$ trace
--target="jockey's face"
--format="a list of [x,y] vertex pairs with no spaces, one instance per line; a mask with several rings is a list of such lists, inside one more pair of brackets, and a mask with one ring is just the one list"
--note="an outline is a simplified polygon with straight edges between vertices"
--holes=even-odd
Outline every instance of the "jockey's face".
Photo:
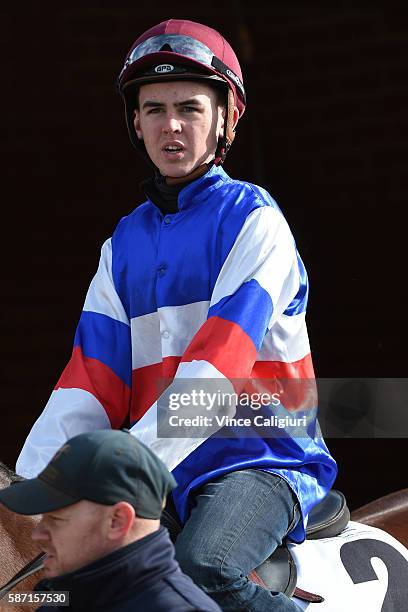
[[88,501],[83,500],[66,508],[44,514],[40,522],[33,532],[32,537],[47,554],[44,564],[44,570],[46,577],[52,577],[73,571],[103,556],[109,552],[106,548],[106,520],[105,522],[106,507]]
[[149,157],[164,176],[179,177],[187,175],[200,165],[213,159],[217,146],[219,137],[223,135],[224,127],[225,108],[219,106],[217,92],[205,82],[183,81],[142,84],[139,94],[139,110],[135,110],[134,124],[138,138],[143,140]]

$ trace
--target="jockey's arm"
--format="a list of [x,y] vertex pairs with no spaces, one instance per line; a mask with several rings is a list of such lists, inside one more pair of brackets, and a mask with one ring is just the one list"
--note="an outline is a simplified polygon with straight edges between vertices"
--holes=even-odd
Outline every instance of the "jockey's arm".
[[120,428],[129,411],[131,384],[131,346],[129,321],[115,288],[112,277],[112,248],[110,239],[103,244],[98,270],[89,288],[79,323],[76,331],[72,356],[61,376],[44,410],[32,427],[17,461],[16,470],[19,475],[29,478],[35,477],[44,468],[55,453],[66,440],[78,434],[97,429]]

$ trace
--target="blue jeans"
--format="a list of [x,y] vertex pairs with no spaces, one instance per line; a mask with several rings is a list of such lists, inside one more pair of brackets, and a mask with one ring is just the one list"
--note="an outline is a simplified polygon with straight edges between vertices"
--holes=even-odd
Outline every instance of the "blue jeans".
[[[298,522],[300,515],[298,503],[288,484],[280,476],[254,469],[245,469],[229,473],[203,486],[195,495],[195,503],[190,516],[176,540],[176,557],[183,571],[190,576],[197,585],[216,601],[223,611],[245,612],[284,611],[299,612],[300,608],[283,593],[273,593],[247,579],[248,574],[270,556],[286,535]],[[165,511],[161,522],[171,530],[172,525]]]

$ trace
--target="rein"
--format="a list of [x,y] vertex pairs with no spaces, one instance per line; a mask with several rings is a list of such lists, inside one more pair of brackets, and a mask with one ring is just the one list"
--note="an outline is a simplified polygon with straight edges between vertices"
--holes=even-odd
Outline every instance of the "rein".
[[23,580],[39,570],[43,568],[43,560],[45,556],[45,553],[41,553],[29,562],[18,572],[4,585],[0,589],[0,600],[4,598],[4,596]]

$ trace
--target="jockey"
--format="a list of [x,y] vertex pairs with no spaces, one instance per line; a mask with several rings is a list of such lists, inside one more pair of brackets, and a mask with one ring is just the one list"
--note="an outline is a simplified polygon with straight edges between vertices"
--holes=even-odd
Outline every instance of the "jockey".
[[[59,380],[46,407],[29,434],[17,463],[18,474],[34,478],[64,441],[74,435],[95,429],[119,428],[129,419],[132,433],[154,451],[172,471],[178,483],[171,500],[183,528],[176,542],[176,556],[183,570],[225,610],[294,610],[298,607],[282,594],[273,594],[248,580],[246,575],[268,557],[287,535],[293,542],[303,542],[309,510],[326,496],[336,477],[337,467],[321,436],[316,417],[316,404],[306,392],[290,391],[286,406],[306,420],[300,432],[288,417],[282,397],[257,410],[253,392],[246,413],[238,399],[245,389],[268,391],[286,389],[296,382],[309,389],[314,376],[305,320],[308,291],[307,275],[287,222],[275,201],[264,188],[228,177],[222,166],[235,135],[236,126],[247,104],[239,61],[226,39],[211,28],[191,21],[170,19],[149,29],[133,43],[118,79],[131,142],[153,169],[153,176],[142,184],[147,199],[119,223],[112,237],[103,244],[98,270],[89,288],[75,338],[72,357]],[[246,419],[233,419],[243,413],[267,418],[262,428],[241,426]],[[182,423],[181,414],[202,419],[197,429]]]

